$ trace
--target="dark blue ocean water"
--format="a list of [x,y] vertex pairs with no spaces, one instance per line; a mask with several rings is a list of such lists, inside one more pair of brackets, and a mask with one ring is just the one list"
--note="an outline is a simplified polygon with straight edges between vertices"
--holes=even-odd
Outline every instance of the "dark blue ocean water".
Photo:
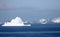
[[4,27],[0,26],[0,37],[60,37],[60,24],[48,24],[44,25],[38,24],[32,24],[32,26],[28,27],[27,26],[23,27],[16,27],[18,26],[10,27]]

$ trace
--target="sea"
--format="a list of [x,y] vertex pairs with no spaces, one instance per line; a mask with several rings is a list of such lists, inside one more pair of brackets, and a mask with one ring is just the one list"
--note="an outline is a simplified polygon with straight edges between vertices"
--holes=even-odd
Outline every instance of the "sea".
[[60,24],[43,24],[45,25],[41,24],[32,24],[32,26],[0,26],[0,37],[60,37]]

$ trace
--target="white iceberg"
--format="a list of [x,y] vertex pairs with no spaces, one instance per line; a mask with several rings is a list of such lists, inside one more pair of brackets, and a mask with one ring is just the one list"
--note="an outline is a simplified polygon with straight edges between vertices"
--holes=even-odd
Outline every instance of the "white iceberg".
[[41,24],[45,24],[49,21],[46,19],[40,19],[39,23],[40,22]]
[[4,25],[1,26],[32,26],[29,24],[30,25],[25,25],[21,18],[20,17],[16,17],[16,18],[11,20],[11,22],[5,22]]
[[59,18],[55,18],[51,21],[54,23],[60,23],[60,17]]

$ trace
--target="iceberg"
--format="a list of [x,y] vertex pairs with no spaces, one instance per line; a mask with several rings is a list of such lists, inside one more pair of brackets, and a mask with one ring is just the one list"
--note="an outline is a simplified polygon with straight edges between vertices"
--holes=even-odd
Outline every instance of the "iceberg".
[[6,22],[1,26],[32,26],[30,24],[26,25],[24,23],[20,17],[16,17],[16,18],[11,20],[11,22]]
[[52,19],[52,22],[55,23],[60,23],[60,17],[58,18],[56,18]]
[[49,21],[46,19],[41,19],[38,21],[42,24],[45,24]]

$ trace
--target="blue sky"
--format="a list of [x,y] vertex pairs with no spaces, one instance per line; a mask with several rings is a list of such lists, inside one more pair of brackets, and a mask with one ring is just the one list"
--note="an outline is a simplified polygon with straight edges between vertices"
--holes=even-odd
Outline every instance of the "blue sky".
[[16,17],[17,16],[18,16],[24,19],[25,20],[32,21],[36,20],[35,21],[40,19],[41,18],[49,18],[50,19],[51,18],[60,17],[60,0],[0,0],[0,19],[2,22],[11,20],[11,19]]

